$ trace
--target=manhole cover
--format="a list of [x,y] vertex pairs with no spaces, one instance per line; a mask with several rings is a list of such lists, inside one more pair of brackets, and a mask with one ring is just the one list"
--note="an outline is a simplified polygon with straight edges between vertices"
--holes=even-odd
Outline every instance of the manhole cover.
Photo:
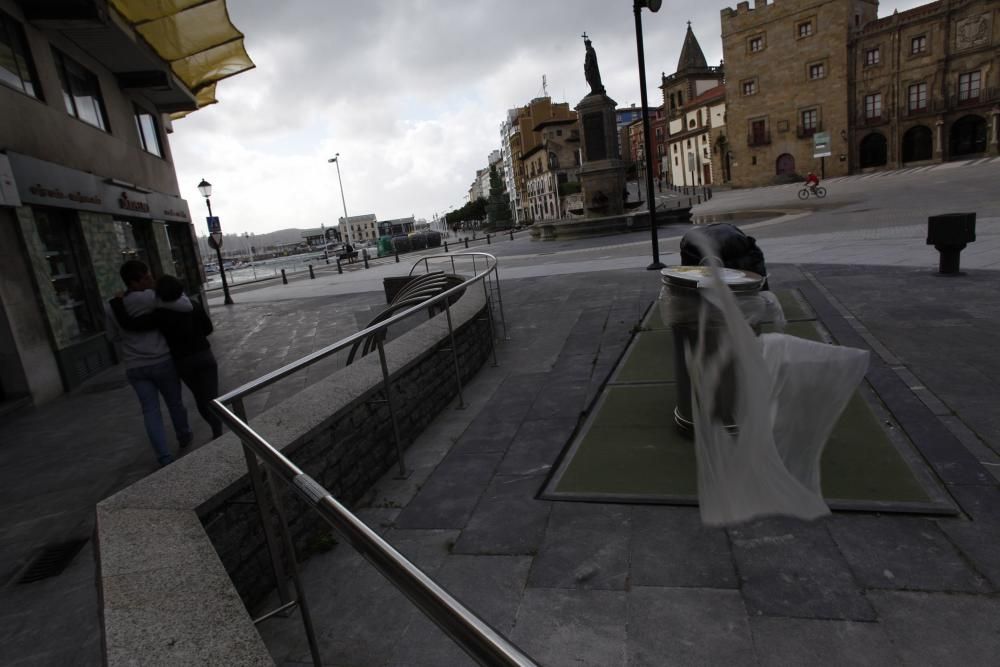
[[47,546],[40,551],[23,571],[17,579],[16,584],[27,584],[56,576],[60,574],[66,569],[89,539],[80,539]]

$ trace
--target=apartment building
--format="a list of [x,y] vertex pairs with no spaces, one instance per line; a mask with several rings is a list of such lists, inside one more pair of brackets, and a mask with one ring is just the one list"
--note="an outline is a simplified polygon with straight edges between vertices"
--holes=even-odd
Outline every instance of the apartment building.
[[564,217],[561,201],[565,184],[579,181],[580,153],[580,134],[578,121],[574,119],[549,119],[541,122],[532,129],[541,136],[541,141],[521,157],[526,173],[526,206],[529,219],[533,221],[554,220]]
[[[182,115],[214,101],[215,81],[254,66],[243,49],[242,36],[229,22],[224,0],[216,0],[179,10],[171,3],[143,6],[121,0],[30,1],[0,0],[0,181],[0,409],[43,403],[77,386],[118,360],[104,333],[103,303],[123,287],[117,270],[126,258],[145,261],[156,274],[171,273],[180,277],[189,293],[201,289],[204,277],[188,203],[180,197],[168,136],[173,130],[171,115]],[[192,31],[191,25],[212,25],[212,31]]]

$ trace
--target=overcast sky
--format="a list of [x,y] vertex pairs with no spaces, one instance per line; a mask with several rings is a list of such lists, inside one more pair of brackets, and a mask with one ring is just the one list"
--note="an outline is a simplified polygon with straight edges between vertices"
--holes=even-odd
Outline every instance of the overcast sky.
[[[246,49],[258,67],[218,84],[218,103],[175,122],[171,142],[182,196],[189,201],[198,234],[204,236],[204,206],[195,186],[203,177],[213,184],[213,207],[227,233],[263,232],[284,228],[335,225],[343,212],[335,165],[326,161],[338,152],[348,215],[374,213],[379,220],[413,215],[427,219],[463,204],[476,170],[486,166],[488,153],[500,145],[499,128],[508,110],[541,95],[543,74],[552,100],[575,106],[588,91],[583,72],[584,49],[581,36],[585,30],[593,41],[607,94],[621,106],[640,103],[632,1],[626,0],[246,0],[228,0],[231,19],[246,36]],[[711,66],[721,60],[720,10],[737,2],[668,0],[657,14],[642,12],[649,104],[660,105],[659,77],[675,69],[688,20]],[[880,17],[923,3],[911,0],[881,3]]]

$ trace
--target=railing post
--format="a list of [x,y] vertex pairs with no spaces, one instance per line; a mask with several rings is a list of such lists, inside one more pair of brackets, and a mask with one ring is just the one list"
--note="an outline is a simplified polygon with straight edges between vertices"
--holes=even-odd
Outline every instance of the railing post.
[[451,348],[455,368],[459,399],[459,409],[464,409],[465,407],[462,382],[461,377],[457,346],[455,339],[450,307],[450,299],[444,299]]
[[404,454],[399,433],[398,422],[395,414],[394,405],[392,398],[392,391],[383,341],[379,337],[377,340],[377,346],[383,379],[383,386],[386,397],[386,401],[392,425],[398,461],[400,479],[404,479],[409,476],[405,464]]
[[495,324],[492,311],[492,301],[486,281],[486,278],[482,282],[486,301],[489,327],[490,331],[490,341],[492,361],[492,367],[498,367],[498,362],[496,354],[496,349],[495,336],[496,338]]
[[309,264],[308,267],[310,278],[311,279],[315,279],[315,275],[312,264]]
[[[260,518],[264,531],[272,567],[276,581],[276,587],[282,604],[287,604],[290,600],[287,588],[287,576],[280,564],[282,562],[279,552],[278,542],[271,519],[271,507],[265,492],[267,485],[264,472],[259,465],[256,455],[247,445],[243,443],[243,449]],[[237,398],[232,403],[233,411],[244,423],[248,423],[242,398]]]
[[[287,278],[285,269],[281,269],[281,275],[283,284],[287,285],[288,284],[288,280]],[[339,264],[338,267],[339,269]]]

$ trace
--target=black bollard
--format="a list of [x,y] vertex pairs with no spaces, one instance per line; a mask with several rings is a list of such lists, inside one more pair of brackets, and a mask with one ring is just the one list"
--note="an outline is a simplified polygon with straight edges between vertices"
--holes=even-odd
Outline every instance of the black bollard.
[[343,272],[341,264],[341,260],[338,256],[337,262],[337,266],[338,274],[342,274]]
[[490,235],[488,232],[486,235],[486,241],[487,245],[489,245],[491,244]]
[[363,250],[363,254],[364,268],[367,269],[369,268],[369,258],[368,253],[366,248],[364,249]]
[[309,264],[308,266],[310,277],[310,279],[315,279],[315,275],[312,264]]
[[287,286],[288,282],[285,269],[281,269],[282,282]]
[[395,262],[398,263],[400,262],[398,249],[395,249],[394,247],[395,257]]
[[464,239],[465,249],[468,249],[469,247],[469,240],[467,236]]
[[448,247],[448,243],[446,240],[444,243],[444,252],[447,253],[449,252]]
[[510,240],[512,241],[514,237],[513,233],[513,229],[512,228],[509,230]]

